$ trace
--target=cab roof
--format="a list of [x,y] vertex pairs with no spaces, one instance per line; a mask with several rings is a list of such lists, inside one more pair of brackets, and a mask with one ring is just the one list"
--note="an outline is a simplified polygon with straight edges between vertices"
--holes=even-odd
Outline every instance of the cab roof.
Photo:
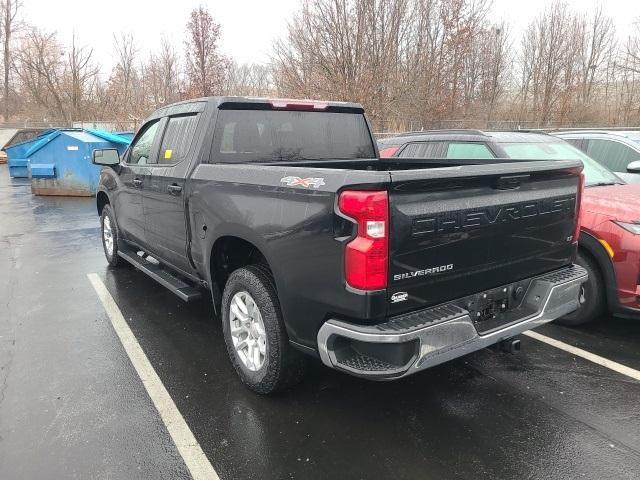
[[353,113],[364,113],[363,107],[357,103],[319,100],[297,99],[269,98],[244,96],[212,96],[191,99],[174,103],[161,107],[155,111],[146,119],[145,123],[150,120],[170,115],[177,115],[204,111],[207,105],[217,109],[269,110],[290,110],[313,111],[323,111]]
[[568,129],[564,130],[552,131],[553,134],[560,137],[564,136],[597,134],[600,135],[607,135],[623,137],[635,140],[640,139],[640,129],[633,130],[631,129],[626,130],[618,129]]
[[418,141],[458,141],[510,143],[547,143],[555,140],[553,136],[541,131],[515,130],[517,131],[497,131],[466,129],[450,129],[448,130],[439,130],[412,132],[404,133],[397,136],[381,139],[379,143],[384,145],[391,144],[401,144]]

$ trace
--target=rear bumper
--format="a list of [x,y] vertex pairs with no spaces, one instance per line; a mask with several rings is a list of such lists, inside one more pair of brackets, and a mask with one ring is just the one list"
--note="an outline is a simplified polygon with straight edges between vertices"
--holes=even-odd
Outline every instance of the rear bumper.
[[580,287],[587,279],[587,272],[580,266],[572,265],[532,279],[522,303],[530,313],[508,324],[481,334],[476,329],[468,311],[452,302],[394,319],[384,324],[371,326],[361,326],[334,319],[326,321],[319,330],[317,338],[320,356],[324,365],[356,375],[376,379],[393,379],[406,376],[486,347],[556,319],[573,311],[578,307],[578,298]]

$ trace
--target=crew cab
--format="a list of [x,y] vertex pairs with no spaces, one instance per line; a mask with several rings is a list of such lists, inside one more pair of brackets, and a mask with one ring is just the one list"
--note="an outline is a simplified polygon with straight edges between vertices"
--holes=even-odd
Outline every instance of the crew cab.
[[159,109],[146,120],[121,159],[114,150],[95,150],[94,163],[103,165],[97,197],[105,256],[112,268],[131,263],[188,302],[210,294],[222,328],[229,356],[241,380],[254,391],[266,394],[293,384],[302,377],[308,353],[332,368],[369,379],[397,379],[504,340],[576,310],[580,287],[587,279],[586,271],[573,263],[579,234],[578,217],[583,176],[580,160],[526,161],[472,159],[449,162],[424,158],[381,160],[361,105],[352,103],[225,97],[190,100]]

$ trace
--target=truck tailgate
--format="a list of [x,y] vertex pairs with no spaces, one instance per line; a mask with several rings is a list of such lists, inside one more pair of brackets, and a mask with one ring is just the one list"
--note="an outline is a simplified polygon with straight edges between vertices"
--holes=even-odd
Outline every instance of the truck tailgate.
[[390,207],[390,256],[388,290],[390,315],[436,304],[547,272],[571,263],[575,249],[573,234],[577,219],[576,208],[581,166],[577,161],[535,161],[391,172]]

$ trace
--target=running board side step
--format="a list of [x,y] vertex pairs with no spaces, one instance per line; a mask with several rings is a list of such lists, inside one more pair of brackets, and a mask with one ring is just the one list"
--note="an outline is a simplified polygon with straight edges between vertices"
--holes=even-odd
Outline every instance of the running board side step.
[[118,251],[119,256],[168,289],[184,301],[188,302],[200,299],[202,295],[200,290],[196,288],[179,277],[161,266],[148,261],[135,253],[130,251]]

